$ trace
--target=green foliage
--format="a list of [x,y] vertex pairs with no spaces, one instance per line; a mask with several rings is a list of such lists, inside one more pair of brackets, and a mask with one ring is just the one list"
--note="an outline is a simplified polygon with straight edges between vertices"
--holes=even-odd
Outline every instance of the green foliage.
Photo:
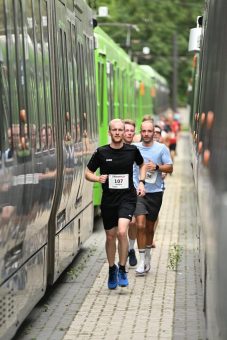
[[179,245],[175,244],[171,246],[169,252],[169,259],[168,268],[172,270],[176,270],[177,268],[177,266],[181,259],[183,251],[183,247]]
[[[113,22],[126,23],[137,25],[141,31],[138,32],[131,30],[131,50],[133,55],[139,57],[138,62],[142,64],[149,64],[159,73],[166,77],[171,87],[173,70],[173,35],[177,33],[178,55],[178,102],[183,105],[186,101],[187,86],[191,70],[191,61],[192,57],[187,50],[190,29],[196,26],[196,17],[203,14],[204,0],[129,0],[125,1],[119,0],[90,0],[90,4],[93,9],[97,10],[99,6],[108,6],[110,18],[98,18],[98,22],[104,22],[109,23]],[[124,48],[126,48],[126,43],[127,29],[119,27],[110,27],[106,26],[102,28],[118,43]],[[149,46],[151,53],[150,60],[141,53],[144,46]]]

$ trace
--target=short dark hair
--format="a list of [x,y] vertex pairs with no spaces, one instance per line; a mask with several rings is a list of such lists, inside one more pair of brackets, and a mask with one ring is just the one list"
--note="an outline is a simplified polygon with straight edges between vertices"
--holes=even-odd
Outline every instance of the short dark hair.
[[155,124],[157,125],[154,125],[154,128],[159,128],[161,133],[162,129],[159,125]]

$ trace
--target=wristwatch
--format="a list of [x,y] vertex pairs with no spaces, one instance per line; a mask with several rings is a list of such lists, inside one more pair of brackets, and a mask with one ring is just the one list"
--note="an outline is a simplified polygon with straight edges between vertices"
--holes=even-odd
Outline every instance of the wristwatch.
[[139,180],[139,182],[142,182],[145,186],[145,180]]
[[156,166],[155,170],[159,170],[159,165],[157,163]]

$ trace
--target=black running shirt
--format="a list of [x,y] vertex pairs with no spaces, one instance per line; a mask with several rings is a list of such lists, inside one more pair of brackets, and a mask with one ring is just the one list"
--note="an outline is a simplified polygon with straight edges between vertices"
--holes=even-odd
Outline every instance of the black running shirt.
[[134,162],[138,165],[143,165],[143,158],[139,150],[134,145],[124,144],[122,148],[118,149],[111,148],[110,144],[98,148],[93,155],[90,160],[87,166],[90,171],[95,172],[99,167],[100,171],[100,174],[115,175],[119,175],[124,174],[128,175],[128,187],[121,189],[112,189],[108,187],[112,185],[109,182],[110,175],[107,180],[106,183],[102,184],[103,194],[103,199],[105,196],[105,202],[113,205],[117,204],[118,199],[122,197],[123,194],[133,192],[135,195],[135,190],[133,182],[133,166]]

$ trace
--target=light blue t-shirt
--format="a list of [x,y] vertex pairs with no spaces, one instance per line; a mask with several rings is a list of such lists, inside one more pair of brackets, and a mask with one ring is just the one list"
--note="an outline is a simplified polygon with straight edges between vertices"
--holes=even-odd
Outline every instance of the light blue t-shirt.
[[[154,141],[151,147],[144,146],[142,142],[138,143],[134,143],[140,151],[144,159],[144,163],[151,161],[156,164],[162,165],[163,164],[173,164],[172,161],[169,150],[164,144]],[[163,180],[160,171],[154,171],[152,172],[147,172],[145,183],[145,191],[148,193],[159,192],[163,191]],[[139,183],[139,167],[134,164],[133,175],[133,179],[135,188],[137,188]]]

